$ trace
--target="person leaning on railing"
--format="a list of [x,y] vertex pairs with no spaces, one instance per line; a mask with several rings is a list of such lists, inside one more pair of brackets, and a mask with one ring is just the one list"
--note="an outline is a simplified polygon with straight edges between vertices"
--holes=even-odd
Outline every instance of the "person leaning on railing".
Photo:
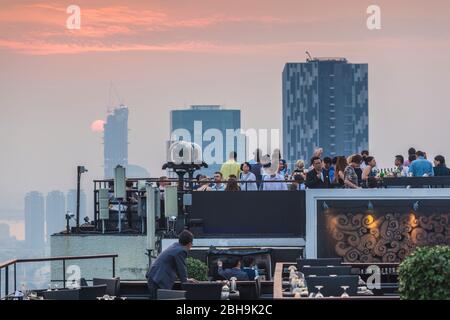
[[294,191],[305,190],[306,188],[304,181],[305,183],[305,181],[302,175],[298,173],[294,173],[293,177],[292,177],[294,181],[289,185],[289,189],[290,191]]
[[434,176],[433,166],[432,165],[425,157],[425,153],[421,151],[416,151],[417,159],[412,162],[409,167],[409,174],[416,177],[427,176]]
[[214,173],[214,183],[211,187],[213,191],[224,191],[226,187],[226,186],[223,182],[223,177],[221,172],[219,171],[218,171]]
[[357,154],[350,158],[350,163],[346,168],[344,174],[344,182],[345,188],[350,189],[356,189],[360,188],[359,185],[358,180],[358,176],[354,168],[358,168],[362,160],[362,159],[361,155]]
[[311,160],[311,164],[312,168],[307,174],[306,187],[312,189],[322,189],[330,187],[330,182],[327,170],[324,170],[322,160],[318,156],[314,156]]
[[258,190],[256,182],[256,178],[254,174],[250,171],[252,166],[248,163],[250,162],[245,162],[240,166],[241,172],[240,179],[238,180],[241,180],[240,188],[244,191],[256,191]]
[[348,165],[345,157],[343,156],[338,156],[336,161],[334,174],[334,178],[332,183],[333,187],[338,188],[343,188],[344,184],[345,174],[344,175],[345,170]]
[[407,177],[409,169],[407,165],[405,165],[404,157],[401,155],[396,155],[395,158],[394,164],[397,169],[400,173],[399,175],[402,177]]
[[210,181],[207,176],[202,175],[200,178],[199,183],[199,187],[194,191],[210,191],[214,190],[209,186]]
[[377,186],[377,182],[378,178],[376,175],[375,169],[376,165],[376,161],[374,157],[372,156],[367,156],[365,159],[365,167],[362,174],[362,186],[368,188],[376,188]]
[[226,185],[225,191],[239,191],[241,190],[237,182],[237,177],[234,175],[230,175],[227,182],[227,187]]
[[299,174],[304,178],[302,179],[306,180],[306,176],[307,170],[305,169],[305,165],[304,160],[299,159],[299,160],[296,161],[295,166],[293,173],[293,175],[298,174]]
[[265,191],[283,191],[288,190],[287,184],[284,177],[276,172],[272,172],[274,173],[268,174],[263,177],[263,181],[262,190]]
[[450,176],[450,169],[446,166],[445,159],[442,155],[439,155],[434,158],[434,163],[435,167],[433,168],[434,174],[434,176]]

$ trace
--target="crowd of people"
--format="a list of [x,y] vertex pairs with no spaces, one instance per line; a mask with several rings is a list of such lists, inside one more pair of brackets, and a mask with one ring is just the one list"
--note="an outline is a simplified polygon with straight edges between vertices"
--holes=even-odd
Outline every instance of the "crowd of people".
[[[259,149],[254,152],[254,159],[238,164],[237,159],[237,152],[231,152],[228,160],[222,164],[220,171],[215,172],[212,179],[201,174],[196,177],[197,182],[194,187],[194,191],[222,191],[295,190],[333,188],[346,188],[350,189],[367,188],[376,188],[383,177],[388,176],[401,177],[450,176],[450,170],[446,165],[444,156],[440,155],[435,156],[433,161],[429,160],[425,152],[410,148],[406,159],[401,155],[395,155],[392,168],[382,169],[378,168],[375,157],[365,150],[358,154],[354,154],[349,156],[323,157],[323,148],[317,148],[314,152],[313,156],[308,163],[301,159],[296,162],[293,170],[289,170],[287,162],[280,156],[276,159],[271,159],[270,155],[262,155]],[[274,171],[272,161],[278,161],[278,165]]]

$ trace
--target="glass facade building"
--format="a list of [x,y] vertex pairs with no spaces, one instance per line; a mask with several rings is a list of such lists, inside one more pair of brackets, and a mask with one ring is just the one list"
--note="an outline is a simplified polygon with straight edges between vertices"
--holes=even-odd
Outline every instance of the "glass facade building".
[[128,167],[128,119],[129,111],[126,106],[121,105],[120,107],[116,108],[108,115],[107,120],[104,126],[104,174],[105,178],[114,178],[114,169],[118,164],[124,167]]
[[229,153],[232,151],[237,151],[238,162],[243,162],[246,156],[245,136],[236,132],[241,129],[241,114],[240,110],[234,109],[224,109],[218,105],[194,105],[187,109],[171,110],[171,133],[170,142],[181,140],[195,143],[201,147],[204,161],[208,164],[208,168],[201,171],[211,177],[215,171],[219,171],[222,163],[228,160]]
[[324,148],[324,156],[331,157],[356,153],[368,148],[368,64],[351,64],[342,58],[316,58],[303,63],[287,63],[284,68],[282,76],[283,114],[283,155],[291,166],[299,159],[305,160],[308,165],[315,148],[320,147]]
[[37,252],[44,249],[45,239],[45,205],[44,196],[40,193],[36,191],[33,191],[26,194],[25,199],[25,236],[26,248],[34,250]]
[[65,230],[66,221],[65,217],[66,213],[66,199],[64,193],[60,191],[52,191],[47,194],[46,201],[46,238],[48,243],[51,235]]

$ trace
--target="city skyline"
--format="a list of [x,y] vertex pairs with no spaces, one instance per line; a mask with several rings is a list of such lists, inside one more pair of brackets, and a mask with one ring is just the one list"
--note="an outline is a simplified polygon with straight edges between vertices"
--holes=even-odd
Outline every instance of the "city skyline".
[[[450,29],[447,13],[450,9],[447,1],[433,1],[433,5],[422,3],[378,1],[382,15],[382,29],[373,31],[366,28],[368,1],[345,1],[338,4],[327,1],[308,2],[304,1],[256,2],[219,1],[213,5],[205,2],[192,5],[155,1],[147,5],[134,1],[80,1],[79,5],[86,15],[79,34],[64,29],[67,16],[63,8],[44,0],[39,7],[32,1],[4,1],[0,14],[0,27],[7,31],[0,39],[1,94],[0,147],[5,151],[0,163],[5,172],[0,180],[2,212],[23,212],[23,195],[30,190],[40,190],[43,194],[55,189],[66,190],[76,187],[76,165],[85,165],[90,171],[83,176],[82,186],[91,202],[92,180],[103,176],[102,135],[89,129],[93,121],[104,118],[108,103],[108,87],[112,79],[125,103],[130,109],[129,158],[150,171],[152,176],[160,176],[168,138],[170,105],[219,104],[226,106],[242,106],[242,127],[247,128],[281,128],[282,91],[280,81],[283,65],[288,62],[304,61],[306,49],[314,56],[343,56],[355,63],[369,63],[370,147],[381,165],[390,166],[396,153],[405,154],[410,145],[427,151],[430,156],[438,154],[450,156],[450,147],[442,145],[442,137],[450,134],[445,122],[449,97],[445,82],[450,71],[449,36],[443,30]],[[125,13],[126,19],[109,19]]]

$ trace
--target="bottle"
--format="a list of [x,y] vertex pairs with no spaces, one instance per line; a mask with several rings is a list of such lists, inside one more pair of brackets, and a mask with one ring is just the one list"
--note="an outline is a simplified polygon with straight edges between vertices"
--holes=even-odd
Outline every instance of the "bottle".
[[255,264],[254,268],[253,268],[255,272],[255,277],[256,279],[259,275],[259,273],[258,266]]
[[23,282],[21,285],[21,291],[20,289],[21,294],[19,296],[19,300],[24,300],[24,299],[27,295],[27,291],[25,283]]
[[230,291],[232,292],[236,292],[236,284],[237,278],[235,277],[231,277],[230,282],[231,280],[231,286]]

